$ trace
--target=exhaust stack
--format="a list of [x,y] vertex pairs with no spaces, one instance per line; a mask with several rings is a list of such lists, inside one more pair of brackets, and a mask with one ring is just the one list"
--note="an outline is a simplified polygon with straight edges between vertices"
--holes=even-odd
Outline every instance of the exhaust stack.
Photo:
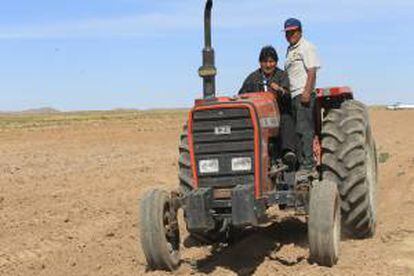
[[212,48],[211,19],[211,13],[213,5],[213,0],[207,0],[205,8],[204,19],[204,29],[205,45],[203,51],[203,65],[200,67],[198,72],[200,77],[203,78],[203,99],[211,99],[216,97],[215,77],[217,72],[215,66],[215,60],[214,49]]

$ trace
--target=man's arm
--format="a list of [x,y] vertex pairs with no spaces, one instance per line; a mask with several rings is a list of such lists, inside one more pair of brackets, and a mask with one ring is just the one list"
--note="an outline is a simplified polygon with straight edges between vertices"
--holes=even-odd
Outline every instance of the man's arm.
[[304,105],[309,103],[311,99],[311,95],[315,87],[317,74],[317,70],[321,68],[321,63],[318,55],[315,46],[309,43],[307,43],[306,49],[303,54],[303,58],[305,67],[307,71],[307,79],[304,90],[302,93],[301,97],[301,101]]
[[257,92],[261,89],[257,89],[259,88],[257,82],[257,71],[255,71],[248,76],[243,83],[243,84],[238,94],[240,95],[241,94],[255,92]]
[[270,87],[276,92],[281,91],[283,94],[291,92],[290,91],[290,86],[289,79],[287,73],[283,71],[279,71],[278,73],[280,74],[277,82],[272,82],[270,83]]
[[247,90],[248,84],[247,80],[249,79],[246,79],[243,83],[243,84],[238,93],[239,95],[242,94],[249,92]]
[[309,103],[311,98],[311,94],[315,87],[316,81],[317,68],[309,68],[307,71],[307,79],[305,87],[303,92],[301,96],[301,101],[303,104],[307,104]]

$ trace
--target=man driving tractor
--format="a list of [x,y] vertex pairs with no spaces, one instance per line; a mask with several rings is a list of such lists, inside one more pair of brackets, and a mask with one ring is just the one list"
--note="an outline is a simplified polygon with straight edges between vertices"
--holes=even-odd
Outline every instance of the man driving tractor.
[[287,74],[282,70],[277,67],[278,61],[278,56],[276,50],[271,46],[262,47],[259,58],[260,68],[250,74],[244,82],[239,92],[241,94],[259,92],[271,92],[276,94],[277,102],[281,115],[280,119],[281,139],[280,146],[284,162],[289,165],[293,166],[296,160],[295,149],[296,145],[295,126],[292,114],[289,80]]

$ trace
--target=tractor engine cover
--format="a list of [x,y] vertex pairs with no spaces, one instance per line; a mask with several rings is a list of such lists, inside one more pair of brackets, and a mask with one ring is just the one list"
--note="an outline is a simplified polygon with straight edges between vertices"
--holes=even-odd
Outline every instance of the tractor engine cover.
[[268,171],[270,162],[269,149],[269,139],[278,137],[279,133],[280,115],[275,95],[269,92],[248,93],[236,98],[216,98],[212,100],[196,100],[196,104],[189,114],[188,127],[188,142],[193,180],[193,190],[189,196],[185,207],[189,225],[193,229],[204,229],[212,227],[211,219],[231,219],[232,223],[239,226],[248,225],[256,225],[264,210],[263,206],[266,193],[272,189],[272,183],[268,176]]

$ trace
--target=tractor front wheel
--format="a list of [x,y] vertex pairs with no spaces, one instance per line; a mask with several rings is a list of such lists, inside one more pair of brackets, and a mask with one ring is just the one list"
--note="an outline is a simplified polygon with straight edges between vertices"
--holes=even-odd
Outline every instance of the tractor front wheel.
[[173,205],[167,192],[155,189],[147,193],[141,201],[140,209],[141,225],[140,233],[141,243],[149,268],[155,270],[164,270],[173,271],[178,268],[180,261],[180,236],[176,212]]
[[310,259],[320,265],[331,267],[337,263],[339,253],[339,249],[341,226],[340,197],[335,182],[325,180],[320,182],[314,182],[310,192],[309,214],[308,229],[308,235],[310,251]]

